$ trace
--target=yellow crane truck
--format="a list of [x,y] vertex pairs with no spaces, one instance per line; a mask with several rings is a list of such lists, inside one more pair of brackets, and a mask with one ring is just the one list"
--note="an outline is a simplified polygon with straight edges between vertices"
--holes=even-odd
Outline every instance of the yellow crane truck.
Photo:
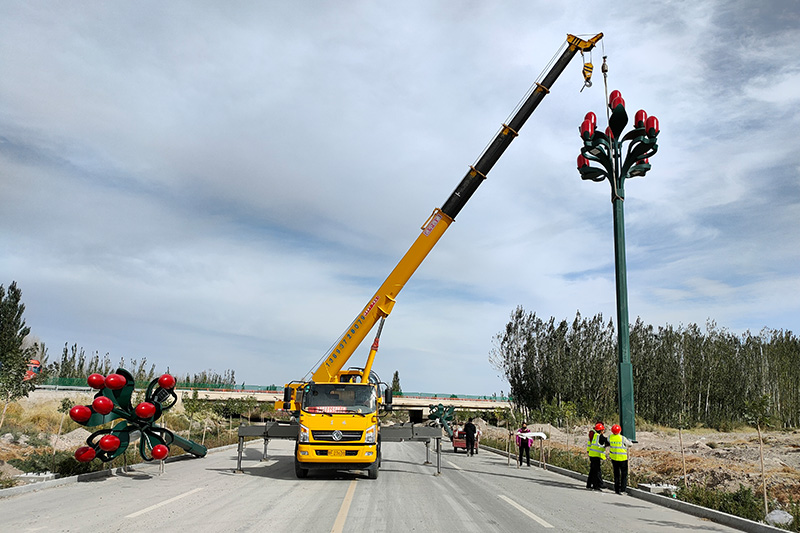
[[[602,37],[602,33],[587,40],[569,34],[559,56],[541,80],[536,82],[508,122],[503,124],[498,133],[441,207],[434,210],[421,227],[421,233],[390,274],[341,336],[308,380],[286,384],[283,401],[278,401],[276,407],[291,411],[298,423],[294,462],[297,477],[304,478],[312,469],[366,470],[370,479],[377,479],[381,458],[381,445],[382,439],[379,413],[380,409],[391,410],[391,390],[379,380],[372,370],[384,321],[390,314],[400,291],[442,236],[520,130],[575,54],[590,51]],[[378,331],[363,368],[343,369],[355,350],[378,322]],[[586,85],[590,85],[591,63],[585,61],[583,68]]]

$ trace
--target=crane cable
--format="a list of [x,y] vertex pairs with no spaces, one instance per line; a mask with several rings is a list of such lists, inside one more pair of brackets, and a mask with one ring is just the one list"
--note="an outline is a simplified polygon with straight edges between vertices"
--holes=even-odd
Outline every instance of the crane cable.
[[503,123],[502,126],[486,145],[483,150],[473,163],[473,168],[483,156],[502,130],[509,128],[516,138],[519,133],[511,129],[506,126],[517,113],[528,99],[533,92],[541,87],[547,92],[549,88],[545,88],[541,83],[546,75],[569,44],[565,41],[555,53],[547,64],[542,70],[522,98],[521,98]]
[[601,71],[603,75],[604,80],[605,98],[604,106],[606,110],[607,118],[607,122],[610,122],[610,110],[608,98],[608,72],[607,55],[604,48],[604,40],[601,44],[603,51],[603,63],[601,67]]
[[[610,125],[610,105],[608,93],[608,72],[609,68],[607,62],[607,56],[602,42],[603,54],[603,62],[601,67],[601,71],[603,75],[604,83],[604,105],[607,117],[607,124]],[[619,196],[618,189],[618,185],[614,176],[613,175],[608,177],[612,188],[612,203],[616,200],[624,201],[623,197]],[[612,164],[615,169],[618,164],[618,158],[616,142],[615,138],[612,142]]]

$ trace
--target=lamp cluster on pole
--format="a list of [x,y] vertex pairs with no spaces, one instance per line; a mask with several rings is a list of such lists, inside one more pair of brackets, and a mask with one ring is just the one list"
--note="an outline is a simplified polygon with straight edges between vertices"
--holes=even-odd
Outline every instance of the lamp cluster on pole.
[[[612,187],[612,201],[617,198],[624,199],[624,179],[643,176],[650,170],[649,158],[657,152],[656,140],[660,130],[658,119],[654,116],[648,116],[644,110],[637,111],[634,117],[634,128],[621,138],[621,134],[628,122],[628,115],[620,91],[616,90],[610,94],[610,110],[609,125],[604,132],[597,131],[596,116],[592,111],[587,113],[580,127],[580,134],[584,143],[577,161],[579,171],[582,179],[601,182],[608,178]],[[628,142],[627,152],[622,162],[622,146]],[[597,162],[600,166],[592,166],[592,162]]]
[[648,116],[644,110],[637,111],[634,116],[634,128],[623,136],[622,133],[629,119],[621,93],[617,89],[610,94],[608,105],[610,110],[607,127],[603,133],[597,129],[596,115],[592,111],[586,114],[580,128],[580,137],[584,142],[577,160],[577,167],[582,179],[598,182],[608,179],[611,186],[611,197],[613,209],[618,337],[618,396],[620,421],[623,435],[635,442],[635,415],[633,393],[633,376],[630,358],[630,340],[627,290],[623,202],[625,197],[624,184],[626,179],[643,176],[652,168],[648,160],[659,150],[656,141],[660,130],[658,120],[655,116]]

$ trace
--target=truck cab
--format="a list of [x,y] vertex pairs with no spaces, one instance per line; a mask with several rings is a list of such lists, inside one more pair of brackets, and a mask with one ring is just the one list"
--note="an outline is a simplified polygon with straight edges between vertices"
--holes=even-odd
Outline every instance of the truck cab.
[[309,470],[319,469],[338,470],[366,470],[370,479],[377,478],[380,461],[380,427],[378,411],[381,402],[378,392],[379,384],[346,382],[320,383],[309,382],[299,390],[302,394],[299,416],[299,431],[295,453],[295,474],[301,478],[306,477]]

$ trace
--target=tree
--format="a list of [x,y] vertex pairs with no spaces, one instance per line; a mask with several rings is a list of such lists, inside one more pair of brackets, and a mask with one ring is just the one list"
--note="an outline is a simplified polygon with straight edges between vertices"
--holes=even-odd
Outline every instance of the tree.
[[53,467],[50,471],[55,471],[56,454],[56,447],[60,438],[61,432],[62,432],[64,419],[71,409],[73,405],[72,399],[68,398],[62,398],[58,411],[61,415],[58,431],[55,439],[53,443]]
[[759,452],[762,481],[762,488],[764,508],[765,515],[769,513],[766,485],[766,475],[763,457],[763,441],[761,429],[768,426],[771,421],[769,416],[770,404],[769,396],[763,395],[758,398],[746,402],[744,417],[746,421],[757,429],[759,441]]
[[402,389],[400,384],[399,371],[395,371],[394,375],[392,380],[391,389],[393,393],[402,393]]
[[193,390],[191,396],[186,393],[183,394],[182,399],[183,407],[186,414],[189,419],[189,429],[187,438],[191,439],[191,430],[193,422],[196,416],[201,415],[205,415],[208,409],[207,403],[205,400],[199,399],[199,395],[197,390]]
[[38,346],[25,347],[25,339],[30,332],[30,328],[26,326],[23,317],[25,306],[21,302],[22,292],[13,281],[7,290],[0,284],[0,398],[4,403],[2,413],[0,417],[0,429],[3,425],[7,409],[10,403],[22,397],[26,397],[34,387],[33,381],[24,381],[25,374],[32,354],[38,350]]

